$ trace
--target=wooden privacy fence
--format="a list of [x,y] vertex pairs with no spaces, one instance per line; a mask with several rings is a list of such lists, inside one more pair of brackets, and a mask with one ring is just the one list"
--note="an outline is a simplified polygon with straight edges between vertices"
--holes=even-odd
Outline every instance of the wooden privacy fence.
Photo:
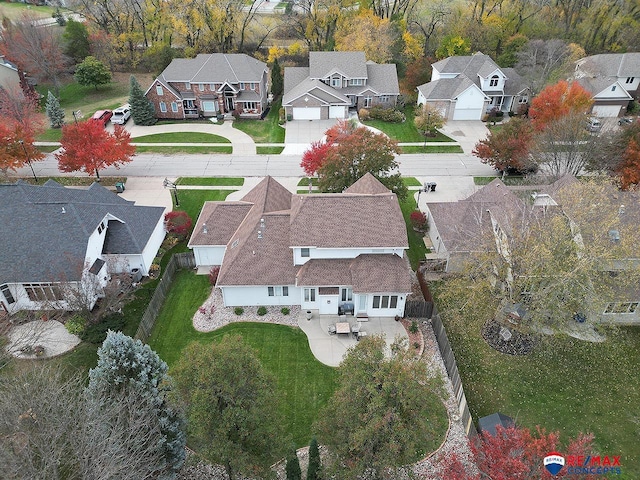
[[431,318],[433,311],[433,302],[421,301],[407,301],[405,304],[405,309],[404,316],[411,318]]
[[193,253],[181,253],[173,255],[164,270],[157,286],[144,314],[143,315],[137,331],[134,338],[145,342],[147,341],[154,326],[157,318],[163,306],[176,274],[179,269],[186,269],[195,268],[195,259]]

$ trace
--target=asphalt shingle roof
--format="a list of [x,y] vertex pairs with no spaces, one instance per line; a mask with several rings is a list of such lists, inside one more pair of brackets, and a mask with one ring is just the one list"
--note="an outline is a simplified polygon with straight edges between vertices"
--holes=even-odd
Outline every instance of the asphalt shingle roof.
[[232,54],[215,53],[211,54],[200,54],[193,58],[174,58],[162,73],[162,77],[168,82],[215,83],[259,82],[267,67],[265,63],[245,54]]
[[41,187],[20,183],[9,185],[0,185],[0,244],[0,283],[73,281],[80,278],[89,237],[107,216],[111,215],[126,223],[126,228],[121,227],[116,220],[110,220],[106,244],[110,244],[114,253],[140,253],[164,212],[164,208],[138,206],[114,194],[99,184],[94,184],[88,189],[65,188],[58,184],[48,182]]
[[316,79],[322,79],[337,71],[349,78],[367,78],[367,68],[365,54],[361,51],[344,52],[328,51],[311,51],[309,54],[309,77]]

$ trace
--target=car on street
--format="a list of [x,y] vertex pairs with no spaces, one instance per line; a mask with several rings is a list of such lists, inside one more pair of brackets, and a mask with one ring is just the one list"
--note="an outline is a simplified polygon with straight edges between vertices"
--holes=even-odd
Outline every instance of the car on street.
[[592,118],[588,118],[586,124],[586,128],[588,131],[593,133],[598,132],[601,130],[602,126],[601,122],[596,118],[594,117],[590,117]]
[[113,114],[111,110],[97,110],[91,118],[94,121],[100,122],[101,123],[106,127],[108,123],[112,117]]
[[119,107],[113,111],[113,115],[111,118],[111,122],[114,124],[118,124],[123,125],[127,122],[131,115],[131,109],[129,104],[126,104],[120,107]]

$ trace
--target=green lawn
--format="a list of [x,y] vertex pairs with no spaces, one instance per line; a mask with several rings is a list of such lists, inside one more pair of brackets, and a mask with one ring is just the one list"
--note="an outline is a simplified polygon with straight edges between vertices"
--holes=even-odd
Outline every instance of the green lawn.
[[[304,186],[308,187],[309,183],[309,177],[305,177],[298,181],[297,187],[298,186]],[[319,179],[316,177],[312,177],[311,180],[312,186],[318,186]]]
[[134,143],[232,143],[227,138],[213,134],[198,132],[169,132],[167,133],[163,133],[147,135],[136,137],[132,137],[131,140]]
[[239,119],[233,122],[233,127],[238,129],[246,133],[252,137],[256,143],[284,143],[285,135],[285,131],[284,127],[278,124],[279,115],[278,112],[281,105],[281,101],[276,101],[271,106],[271,108],[264,120]]
[[179,189],[177,192],[180,205],[176,207],[174,196],[174,210],[183,210],[189,215],[195,225],[195,223],[205,201],[224,201],[228,195],[235,190],[187,190]]
[[[403,110],[406,116],[406,121],[402,123],[393,123],[376,120],[368,120],[362,123],[378,129],[382,131],[393,139],[399,142],[424,142],[425,138],[416,128],[414,122],[415,115],[414,110],[414,106],[408,104]],[[452,142],[453,140],[445,135],[439,133],[433,137],[427,137],[427,142]]]
[[242,186],[244,183],[244,177],[179,177],[176,183],[179,185],[208,186]]
[[276,377],[281,414],[285,421],[285,432],[291,436],[297,447],[308,445],[313,433],[311,427],[320,408],[324,406],[336,387],[337,371],[318,362],[310,351],[306,336],[301,330],[286,326],[260,323],[237,323],[209,333],[199,333],[192,327],[192,316],[207,297],[211,289],[207,276],[197,276],[188,271],[181,271],[177,276],[149,340],[149,345],[171,366],[175,363],[184,347],[191,341],[206,343],[214,342],[229,334],[238,334],[257,351],[260,360],[265,368]]
[[142,146],[136,146],[136,153],[153,153],[176,154],[182,153],[187,154],[211,154],[215,153],[224,154],[232,154],[232,147],[216,146],[217,147],[199,146],[161,146],[146,145]]
[[402,179],[405,186],[410,187],[416,186],[421,187],[422,185],[423,184],[414,177],[403,177]]
[[428,153],[432,154],[441,153],[464,153],[461,147],[456,145],[447,145],[431,146],[427,145],[426,147],[422,146],[400,146],[402,153],[406,154],[419,153]]
[[41,134],[36,137],[36,141],[51,142],[60,142],[62,135],[62,129],[50,129],[52,128],[46,130]]
[[407,231],[409,247],[407,253],[412,269],[416,272],[420,261],[425,259],[425,255],[427,251],[423,239],[423,235],[415,231],[411,226],[409,218],[411,213],[417,208],[417,204],[413,197],[414,192],[410,192],[406,200],[400,202],[400,206],[407,226]]
[[622,455],[623,478],[631,479],[640,478],[640,376],[640,329],[631,327],[605,330],[609,340],[600,344],[581,341],[565,336],[545,337],[534,352],[527,356],[512,356],[499,353],[488,346],[479,333],[482,322],[491,316],[491,312],[477,312],[477,318],[454,317],[446,305],[439,304],[461,375],[466,396],[474,420],[498,411],[517,419],[518,424],[532,428],[539,424],[549,431],[560,431],[562,438],[574,437],[580,432],[593,432],[598,452],[604,455]]
[[[37,17],[47,18],[51,18],[56,9],[50,6],[44,6],[28,5],[24,3],[2,1],[0,4],[0,16],[9,19],[18,19],[25,13],[32,14]],[[67,12],[67,9],[63,8],[62,7],[61,12]]]
[[256,146],[256,153],[259,155],[277,155],[281,154],[284,149],[284,147],[269,146]]

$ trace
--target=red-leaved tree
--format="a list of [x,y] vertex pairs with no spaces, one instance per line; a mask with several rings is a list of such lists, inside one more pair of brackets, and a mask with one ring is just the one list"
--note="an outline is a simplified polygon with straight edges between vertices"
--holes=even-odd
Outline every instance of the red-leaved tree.
[[635,185],[640,185],[640,146],[634,138],[630,139],[626,149],[623,154],[620,162],[614,172],[618,175],[621,189],[626,190]]
[[192,220],[185,211],[172,211],[165,214],[164,220],[165,222],[165,228],[167,232],[183,238],[189,233],[192,225]]
[[109,133],[100,122],[90,120],[77,124],[68,124],[62,128],[61,146],[64,150],[56,155],[60,170],[64,172],[82,171],[90,175],[94,173],[99,180],[99,170],[111,166],[118,168],[123,164],[130,162],[135,151],[135,146],[131,145],[129,133],[120,125],[115,125],[113,134]]
[[476,144],[472,154],[480,158],[482,162],[490,165],[500,171],[506,171],[510,173],[525,172],[533,167],[529,156],[533,137],[533,129],[531,123],[528,119],[515,117],[508,122],[500,129],[491,131],[486,139],[481,140]]
[[34,140],[33,131],[29,129],[25,129],[23,125],[16,121],[12,121],[6,117],[0,117],[0,170],[5,177],[9,170],[14,170],[23,167],[33,161],[39,161],[46,156],[33,145]]
[[[471,442],[474,465],[465,465],[455,454],[440,465],[440,478],[445,478],[449,480],[477,480],[488,478],[495,480],[519,480],[554,478],[547,471],[543,463],[544,457],[550,453],[560,451],[567,455],[590,455],[593,451],[593,434],[579,434],[575,439],[571,439],[566,448],[561,448],[560,441],[560,436],[558,432],[547,432],[539,426],[533,435],[529,429],[522,427],[516,427],[504,428],[498,425],[495,436],[485,435]],[[566,476],[567,472],[565,467],[555,478]],[[591,479],[596,477],[587,475],[579,478]]]
[[587,113],[593,104],[593,100],[590,93],[586,91],[583,87],[576,82],[569,83],[563,80],[555,84],[548,86],[539,93],[531,102],[531,106],[529,110],[529,117],[537,131],[543,130],[549,123],[571,113]]
[[321,140],[312,142],[309,148],[304,153],[301,161],[301,165],[306,175],[310,177],[316,175],[316,174],[323,164],[326,158],[327,153],[331,147],[331,144]]

